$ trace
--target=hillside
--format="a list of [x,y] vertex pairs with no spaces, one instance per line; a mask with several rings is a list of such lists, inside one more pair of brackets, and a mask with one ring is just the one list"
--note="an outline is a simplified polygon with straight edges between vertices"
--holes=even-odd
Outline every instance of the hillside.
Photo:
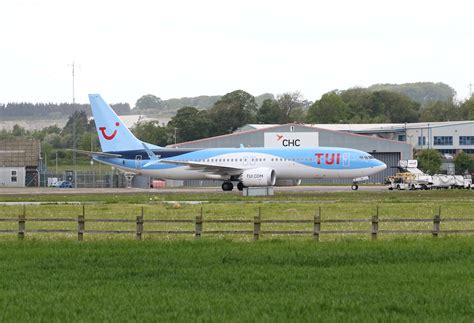
[[431,102],[442,101],[447,102],[451,102],[456,94],[455,90],[448,85],[443,83],[423,82],[416,83],[392,84],[377,84],[373,85],[368,88],[369,91],[382,91],[382,90],[400,93],[405,95],[424,106]]
[[[174,98],[166,100],[162,100],[158,98],[158,102],[156,102],[156,106],[152,108],[142,109],[136,107],[132,110],[134,114],[143,114],[149,116],[162,116],[171,117],[175,115],[177,110],[183,107],[189,106],[204,110],[210,109],[222,96],[221,95],[213,96],[209,96],[204,95],[196,97],[192,97]],[[274,94],[266,93],[255,97],[256,102],[257,106],[261,106],[264,100],[275,97]]]

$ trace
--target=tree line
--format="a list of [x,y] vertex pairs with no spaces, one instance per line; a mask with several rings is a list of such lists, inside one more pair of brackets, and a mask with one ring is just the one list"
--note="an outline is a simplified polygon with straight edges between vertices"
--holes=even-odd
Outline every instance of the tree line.
[[[275,96],[269,95],[259,104],[254,96],[242,90],[238,90],[228,93],[221,97],[208,110],[190,106],[181,107],[165,126],[157,121],[138,122],[131,130],[139,139],[161,146],[231,133],[246,124],[256,123],[269,124],[302,123],[394,123],[427,121],[474,120],[474,97],[459,103],[442,101],[430,102],[423,105],[400,93],[383,90],[377,91],[361,88],[355,88],[342,91],[330,91],[314,102],[309,102],[298,92],[288,92]],[[64,128],[51,126],[38,131],[28,131],[16,125],[12,131],[1,130],[0,138],[15,136],[31,137],[42,140],[44,152],[60,151],[62,155],[65,148],[72,148],[73,135],[72,126],[75,121],[76,128],[76,148],[84,150],[98,150],[98,140],[94,123],[89,117],[90,109],[89,105],[66,105],[73,110]],[[126,104],[112,105],[115,110],[130,113],[130,106]],[[146,95],[147,99],[153,99],[153,95]],[[25,112],[23,105],[20,110]],[[83,108],[79,112],[76,108]]]
[[[6,104],[0,104],[0,118],[25,117],[46,117],[54,119],[72,115],[78,111],[85,111],[87,116],[91,116],[91,108],[89,104],[83,104],[61,103],[57,104],[53,103],[38,103],[34,104],[30,103],[10,103]],[[131,113],[131,106],[127,103],[119,103],[111,105],[118,115],[127,115]]]
[[239,90],[228,93],[215,102],[211,108],[206,110],[188,106],[179,109],[167,125],[162,125],[157,121],[144,122],[135,126],[133,130],[142,139],[160,145],[170,144],[174,142],[182,142],[231,133],[246,124],[256,123],[265,124],[304,123],[318,124],[339,123],[401,123],[467,120],[474,120],[474,97],[462,102],[433,101],[422,104],[401,93],[383,90],[379,91],[373,91],[363,88],[354,88],[343,91],[332,91],[325,94],[318,100],[313,103],[305,100],[299,92],[290,92],[265,99],[259,106],[254,97],[245,91]]

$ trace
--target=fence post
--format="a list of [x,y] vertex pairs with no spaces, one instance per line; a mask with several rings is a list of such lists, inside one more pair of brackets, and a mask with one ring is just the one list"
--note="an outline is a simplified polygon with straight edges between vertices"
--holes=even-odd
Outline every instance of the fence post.
[[141,211],[141,215],[136,217],[136,240],[140,240],[142,239],[143,227],[144,219],[143,221],[144,215],[144,210],[142,205]]
[[27,206],[23,205],[23,213],[19,215],[19,219],[18,223],[19,227],[18,232],[18,239],[23,241],[25,233],[26,229],[26,207]]
[[85,205],[83,205],[83,210],[82,215],[79,215],[78,218],[78,241],[83,241],[83,236],[85,229]]
[[378,231],[379,217],[379,207],[377,204],[376,211],[376,215],[372,216],[372,220],[371,221],[372,225],[371,226],[371,236],[372,240],[377,240]]
[[195,238],[198,239],[201,237],[203,225],[202,206],[201,208],[201,214],[197,216],[196,215],[195,228]]
[[258,214],[258,215],[254,217],[254,225],[253,240],[255,241],[259,240],[260,233],[261,229],[261,208],[259,205]]
[[321,207],[319,207],[319,209],[318,214],[314,216],[314,221],[313,236],[314,240],[319,242],[320,237],[321,223]]
[[434,238],[437,238],[439,234],[440,230],[441,214],[441,207],[440,205],[438,214],[434,216],[433,221],[433,230],[432,234]]

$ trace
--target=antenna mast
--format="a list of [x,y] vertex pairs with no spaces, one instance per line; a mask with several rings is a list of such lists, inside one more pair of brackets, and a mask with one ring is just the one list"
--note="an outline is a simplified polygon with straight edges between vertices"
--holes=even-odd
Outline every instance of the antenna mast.
[[[73,152],[73,160],[74,170],[75,172],[76,166],[76,123],[75,119],[76,115],[75,114],[76,110],[75,103],[75,69],[77,66],[73,60],[72,64],[67,65],[71,67],[72,67],[72,92],[73,112],[72,118],[73,126],[73,148],[72,146]],[[74,177],[74,184],[73,182],[74,187],[76,187],[75,176]]]

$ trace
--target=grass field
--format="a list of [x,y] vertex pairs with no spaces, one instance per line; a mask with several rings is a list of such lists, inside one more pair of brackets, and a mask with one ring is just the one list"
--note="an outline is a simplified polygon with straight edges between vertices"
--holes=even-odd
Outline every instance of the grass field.
[[[86,203],[86,219],[115,218],[134,220],[144,209],[146,230],[194,230],[194,224],[146,224],[146,219],[185,219],[192,220],[202,212],[204,219],[244,219],[251,220],[260,212],[262,219],[301,219],[310,220],[321,210],[322,219],[348,219],[361,218],[368,219],[375,214],[378,206],[380,218],[421,218],[430,219],[441,210],[441,219],[458,218],[474,218],[474,191],[450,190],[448,191],[412,192],[363,192],[315,193],[281,193],[273,197],[245,198],[236,194],[175,194],[158,192],[153,193],[115,194],[81,194],[16,196],[0,195],[0,201],[36,201],[46,203],[41,205],[26,205],[26,215],[28,219],[40,218],[63,217],[75,219],[82,213],[82,206],[78,204],[57,204],[65,202],[75,202]],[[380,224],[379,228],[390,230],[410,229],[429,230],[433,227],[431,222],[421,223],[390,223]],[[370,223],[354,223],[350,224],[324,224],[322,230],[365,230],[370,228]],[[77,223],[43,223],[27,223],[27,229],[49,228],[54,229],[77,229]],[[96,223],[87,225],[87,229],[106,230],[135,230],[135,224],[105,224]],[[0,217],[16,217],[23,212],[23,205],[0,205]],[[294,224],[266,225],[261,229],[284,230],[311,230],[311,225]],[[205,229],[225,229],[248,230],[253,229],[252,225],[228,225],[208,224]],[[447,222],[442,224],[442,229],[474,229],[474,222],[466,223]],[[0,230],[18,228],[18,222],[0,222]],[[109,239],[113,236],[86,235],[86,240],[101,239]],[[252,235],[227,237],[239,240],[252,240]],[[0,239],[17,239],[14,234],[0,235]],[[165,239],[183,239],[187,236],[160,236]],[[41,234],[27,234],[27,238],[40,238],[46,236]],[[65,236],[48,234],[47,239],[61,239]],[[328,235],[321,238],[325,240],[337,239],[341,237]],[[381,235],[380,239],[392,239],[397,236]],[[369,235],[357,236],[357,238],[370,239]],[[159,237],[144,235],[145,240]],[[188,204],[187,201],[198,201],[198,204]],[[132,235],[120,237],[133,240]],[[277,237],[266,235],[264,239]],[[70,238],[75,239],[74,235],[70,233]],[[304,239],[311,239],[308,234]],[[192,235],[186,237],[191,239]]]
[[[198,241],[191,236],[144,236],[144,241],[134,241],[133,235],[85,235],[85,242],[76,242],[74,234],[27,233],[25,241],[18,241],[14,233],[0,235],[0,322],[37,321],[269,321],[374,321],[473,322],[474,316],[474,235],[433,238],[421,235],[408,236],[392,235],[380,236],[378,241],[368,241],[370,236],[325,236],[316,244],[310,237],[262,236],[262,241],[249,243],[253,236],[204,236]],[[281,194],[268,198],[243,198],[236,194],[173,194],[151,193],[131,194],[0,196],[0,202],[38,201],[46,204],[25,206],[27,218],[76,217],[83,212],[81,204],[58,204],[66,202],[86,203],[86,219],[103,218],[135,219],[144,207],[145,219],[194,219],[202,210],[204,219],[252,219],[260,210],[262,219],[311,219],[321,206],[322,218],[368,218],[375,214],[378,205],[380,218],[432,218],[441,205],[442,218],[474,217],[474,191],[369,192]],[[77,228],[77,223],[27,222],[27,228]],[[86,224],[87,229],[134,230],[134,224],[91,224]],[[0,205],[0,217],[16,217],[23,212],[23,205]],[[360,229],[368,223],[356,223],[351,225],[329,224],[322,229]],[[145,228],[150,229],[193,229],[194,225],[169,224]],[[474,222],[442,224],[442,228],[473,228]],[[306,229],[299,225],[284,224],[267,227],[271,229]],[[19,228],[16,222],[0,222],[0,230]],[[413,223],[417,229],[431,229],[432,223]],[[394,223],[388,228],[404,230],[406,224]],[[203,204],[187,204],[186,201],[201,201]],[[215,225],[208,224],[210,229],[222,229]],[[238,224],[234,229],[246,229]]]
[[474,315],[474,237],[461,238],[381,241],[373,242],[352,240],[317,244],[310,241],[267,241],[251,243],[216,240],[188,241],[106,241],[82,243],[70,241],[0,241],[0,322],[37,321],[254,321],[374,321],[473,322]]

